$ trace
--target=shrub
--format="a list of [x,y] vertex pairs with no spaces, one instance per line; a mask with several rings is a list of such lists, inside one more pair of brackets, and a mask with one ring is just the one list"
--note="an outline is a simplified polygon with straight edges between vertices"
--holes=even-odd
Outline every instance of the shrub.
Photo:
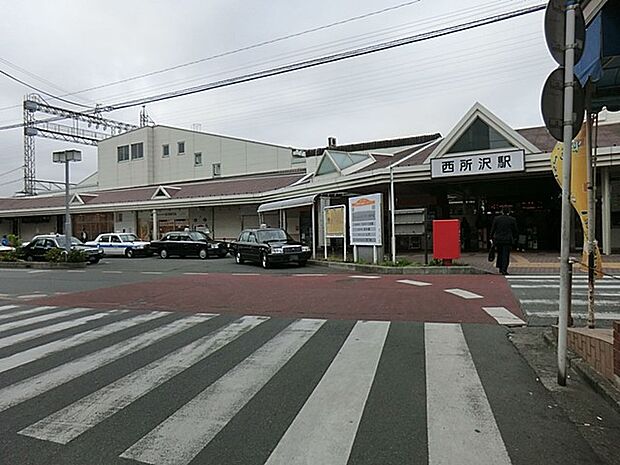
[[17,251],[9,251],[1,253],[0,254],[0,261],[3,262],[16,262],[18,259],[18,255]]
[[76,263],[86,262],[88,258],[86,253],[81,250],[77,250],[73,249],[75,250],[70,250],[70,251],[67,257],[67,262]]
[[21,247],[22,243],[22,241],[20,237],[16,235],[12,234],[9,234],[7,238],[10,246],[17,248]]
[[67,261],[67,252],[63,249],[57,248],[53,248],[46,252],[45,256],[45,260],[52,263],[58,263]]

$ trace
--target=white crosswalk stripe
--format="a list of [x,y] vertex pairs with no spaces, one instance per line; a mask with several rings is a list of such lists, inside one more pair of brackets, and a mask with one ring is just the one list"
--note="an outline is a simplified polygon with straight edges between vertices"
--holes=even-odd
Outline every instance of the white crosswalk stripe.
[[[50,321],[77,313],[75,309],[66,310],[52,313],[47,313],[43,315],[36,316],[25,319],[20,320],[2,324],[0,324],[0,331],[5,331],[46,321]],[[54,307],[37,307],[38,310],[43,311]],[[82,309],[77,309],[78,311]]]
[[[109,315],[124,313],[124,310],[111,310],[105,312],[97,313],[79,318],[28,331],[0,338],[0,348],[7,347],[14,344],[34,339],[38,337],[78,326],[83,325],[91,321],[97,320]],[[75,308],[71,310],[76,312],[88,309],[79,309]]]
[[[375,403],[375,410],[391,402],[393,383],[386,392],[375,392],[379,379],[386,386],[385,370],[393,370],[390,360],[401,356],[402,342],[398,337],[419,341],[412,349],[420,361],[418,368],[424,375],[418,388],[423,394],[421,405],[404,405],[401,418],[394,421],[395,429],[413,415],[422,420],[426,435],[422,434],[428,464],[473,463],[484,465],[513,465],[509,441],[530,440],[503,435],[492,398],[485,386],[470,334],[460,324],[371,321],[338,322],[315,319],[279,320],[263,316],[232,317],[209,314],[173,315],[169,312],[137,313],[110,309],[60,323],[49,320],[46,326],[0,339],[0,347],[11,348],[7,341],[21,342],[69,328],[78,333],[0,357],[0,371],[12,370],[15,381],[5,380],[0,389],[0,434],[8,434],[1,423],[8,418],[20,425],[9,433],[19,435],[21,442],[38,441],[35,453],[53,445],[58,456],[94,439],[101,430],[110,435],[99,447],[111,460],[128,459],[155,465],[186,465],[190,463],[220,463],[207,455],[214,449],[229,447],[221,441],[246,428],[246,421],[237,421],[239,416],[248,418],[265,403],[288,412],[280,417],[265,413],[266,432],[246,431],[268,441],[260,462],[266,465],[349,464],[359,444],[355,441],[368,421],[369,404]],[[519,319],[503,307],[482,308],[501,324],[510,324]],[[101,341],[87,353],[62,358],[62,351],[96,340]],[[295,403],[280,402],[298,382],[307,385]],[[50,368],[38,363],[36,368],[21,366],[54,353],[60,355]],[[200,384],[177,395],[178,386],[190,378]],[[134,428],[128,424],[141,424],[137,433],[124,442],[123,428]],[[173,402],[160,416],[148,414],[148,409],[156,410],[160,402]],[[320,363],[314,365],[314,352],[324,350],[325,343],[332,345]],[[122,359],[128,368],[117,375],[110,365]],[[131,328],[122,341],[117,338],[101,339]],[[86,321],[98,326],[93,329],[80,328]],[[122,318],[110,323],[102,320],[103,316]],[[271,421],[282,423],[275,429],[268,427]],[[137,357],[141,360],[132,369],[130,361]],[[146,351],[159,342],[157,352]],[[418,463],[403,456],[403,463]],[[73,393],[68,403],[63,393]],[[308,378],[308,366],[315,374]],[[401,435],[405,442],[414,437]]]
[[197,396],[180,410],[123,453],[121,457],[152,464],[173,464],[183,465],[189,463],[200,451],[230,420],[309,339],[323,324],[325,320],[300,320],[293,323],[255,352],[230,372]]
[[16,317],[16,316],[20,316],[33,314],[45,312],[47,310],[55,308],[51,306],[46,306],[38,307],[22,310],[17,306],[9,306],[15,308],[7,309],[11,311],[0,315],[0,321]]
[[159,318],[169,314],[169,312],[151,312],[135,316],[130,319],[124,320],[78,334],[29,349],[0,359],[0,373],[4,372],[49,355],[84,343],[89,342],[125,329]]
[[453,288],[455,289],[445,289],[444,292],[449,293],[462,298],[465,299],[481,299],[484,297],[480,295],[470,291],[457,288]]
[[388,322],[358,322],[347,339],[327,371],[267,461],[265,465],[291,465],[313,463],[337,465],[346,465],[369,391],[373,380],[389,327]]
[[494,465],[511,464],[506,449],[463,335],[460,325],[427,323],[425,327],[426,345],[428,438],[429,454],[429,465],[455,463],[455,457],[463,464]]
[[203,359],[258,325],[268,319],[267,317],[244,317],[239,320],[214,333],[201,338],[154,362],[56,413],[25,429],[20,434],[65,444],[99,423],[190,366]]

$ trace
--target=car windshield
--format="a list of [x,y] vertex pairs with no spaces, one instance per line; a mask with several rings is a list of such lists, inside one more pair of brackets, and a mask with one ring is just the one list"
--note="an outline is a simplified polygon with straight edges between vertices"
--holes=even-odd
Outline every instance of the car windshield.
[[[56,238],[57,244],[58,242],[59,247],[65,247],[66,242],[65,241],[65,236],[57,236]],[[74,237],[71,237],[71,245],[73,246],[78,245],[82,245],[82,242],[78,239]]]
[[277,229],[271,230],[263,230],[257,231],[258,241],[262,242],[281,241],[292,240],[290,236],[283,230]]
[[120,234],[119,236],[122,242],[133,242],[138,240],[137,236],[133,234]]

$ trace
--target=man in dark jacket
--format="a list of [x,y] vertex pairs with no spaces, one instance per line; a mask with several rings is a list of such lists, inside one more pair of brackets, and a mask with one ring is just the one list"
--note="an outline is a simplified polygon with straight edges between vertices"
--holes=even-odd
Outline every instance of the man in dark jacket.
[[508,275],[508,270],[511,247],[513,243],[517,241],[518,237],[518,232],[516,219],[508,214],[511,212],[507,206],[502,209],[502,214],[494,218],[491,229],[490,235],[497,252],[497,260],[496,265],[502,275]]

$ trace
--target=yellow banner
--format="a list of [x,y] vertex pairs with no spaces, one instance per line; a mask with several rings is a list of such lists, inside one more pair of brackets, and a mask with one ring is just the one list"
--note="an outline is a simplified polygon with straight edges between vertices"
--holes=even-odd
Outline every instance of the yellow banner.
[[[570,200],[572,205],[577,212],[581,220],[584,237],[584,247],[582,257],[582,263],[587,270],[587,260],[586,245],[588,241],[588,206],[587,183],[587,150],[588,152],[586,124],[584,123],[580,131],[572,142],[571,179]],[[562,186],[562,171],[563,143],[557,142],[553,150],[551,156],[551,166],[554,176],[561,188]],[[595,245],[594,256],[595,254],[595,277],[602,278],[602,259],[598,245]]]

